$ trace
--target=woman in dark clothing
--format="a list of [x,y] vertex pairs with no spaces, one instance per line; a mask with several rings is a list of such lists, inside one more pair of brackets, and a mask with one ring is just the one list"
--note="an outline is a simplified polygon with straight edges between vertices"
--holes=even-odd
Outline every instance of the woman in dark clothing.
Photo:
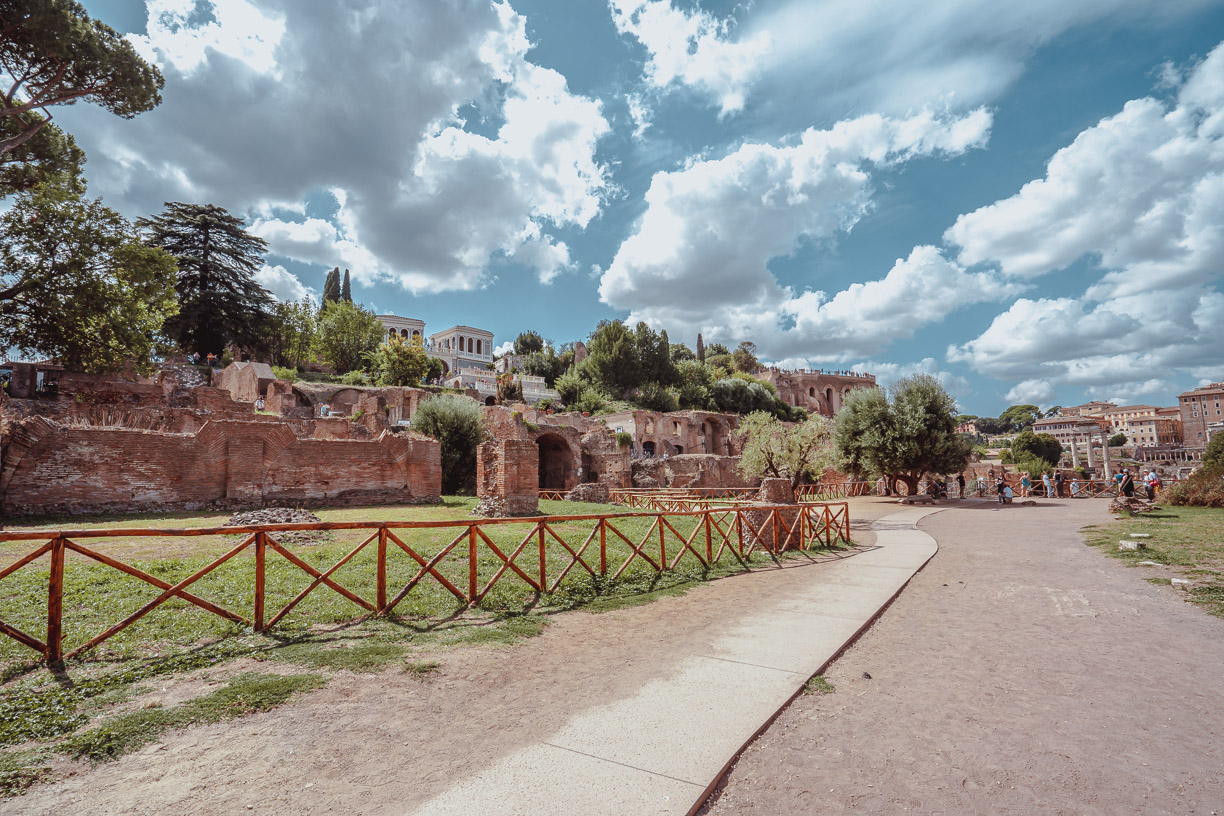
[[1120,485],[1121,491],[1128,498],[1133,497],[1135,488],[1133,476],[1128,469],[1123,472],[1123,478]]

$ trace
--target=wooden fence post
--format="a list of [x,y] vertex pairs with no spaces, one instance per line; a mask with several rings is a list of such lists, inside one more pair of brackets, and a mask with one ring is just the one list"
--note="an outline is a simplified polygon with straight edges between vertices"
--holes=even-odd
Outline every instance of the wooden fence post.
[[660,564],[661,568],[665,568],[667,561],[665,542],[665,528],[663,522],[663,516],[661,512],[657,520],[659,529],[660,543]]
[[607,578],[608,570],[608,538],[607,519],[600,519],[600,575]]
[[387,599],[387,571],[386,567],[387,543],[387,530],[385,526],[380,526],[377,549],[376,582],[376,594],[375,615],[382,615],[386,613]]
[[704,514],[705,537],[706,547],[706,555],[707,565],[713,560],[712,547],[711,520],[711,510],[706,510]]
[[538,545],[539,567],[539,582],[541,593],[543,595],[547,587],[546,576],[546,541],[545,537],[544,522],[538,523]]
[[253,630],[258,633],[264,631],[265,609],[265,576],[266,534],[258,531],[255,542],[255,589],[253,623]]
[[474,604],[476,600],[478,592],[477,582],[478,584],[477,567],[478,562],[477,547],[477,535],[475,526],[469,526],[469,604]]
[[51,567],[48,588],[48,610],[46,648],[46,660],[49,665],[61,663],[62,659],[62,610],[64,559],[64,540],[61,535],[52,540],[51,559]]

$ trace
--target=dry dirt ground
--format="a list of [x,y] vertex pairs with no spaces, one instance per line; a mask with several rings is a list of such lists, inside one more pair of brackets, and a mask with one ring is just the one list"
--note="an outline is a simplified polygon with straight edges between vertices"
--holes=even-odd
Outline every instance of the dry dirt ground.
[[[1223,800],[1224,627],[1206,615],[1079,542],[1078,528],[1106,520],[1105,502],[1066,502],[1056,506],[946,510],[922,523],[942,549],[870,631],[826,673],[838,688],[831,696],[801,696],[746,753],[709,813],[817,813],[856,810],[868,813],[1211,813]],[[0,814],[406,814],[464,777],[550,732],[587,708],[622,697],[667,671],[676,655],[698,652],[766,592],[776,598],[802,586],[811,565],[725,579],[652,604],[600,614],[559,614],[542,635],[509,648],[462,648],[441,653],[442,669],[423,681],[393,668],[376,675],[340,674],[327,687],[266,714],[171,734],[143,751],[0,804]],[[893,502],[855,500],[856,537],[869,544],[865,523],[899,509]]]
[[839,813],[890,814],[1224,814],[1224,623],[1181,600],[1171,587],[1150,585],[1134,570],[1083,545],[1076,531],[1083,525],[1107,523],[1106,502],[1084,500],[1027,508],[949,510],[927,517],[918,526],[937,539],[941,549],[869,631],[825,672],[834,693],[799,697],[744,754],[703,812],[710,815]]
[[[93,769],[78,764],[76,775],[0,804],[0,814],[89,814],[93,816],[243,813],[286,814],[406,814],[469,775],[552,732],[585,709],[633,694],[640,685],[668,674],[678,655],[701,653],[767,592],[775,596],[802,588],[816,565],[799,562],[699,585],[683,596],[666,597],[647,605],[598,614],[572,612],[555,616],[543,634],[509,648],[465,647],[413,658],[436,657],[443,665],[423,680],[397,669],[365,675],[342,672],[323,689],[267,713],[175,733],[139,752]],[[872,501],[852,509],[855,540],[865,547],[875,542],[868,521],[899,509],[895,504]],[[853,557],[850,553],[821,558]]]

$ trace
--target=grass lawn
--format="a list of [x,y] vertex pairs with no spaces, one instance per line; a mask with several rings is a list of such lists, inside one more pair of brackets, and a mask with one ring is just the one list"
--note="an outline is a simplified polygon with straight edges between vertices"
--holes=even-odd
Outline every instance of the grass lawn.
[[[1086,543],[1138,567],[1142,561],[1153,561],[1194,582],[1194,586],[1187,594],[1188,600],[1203,607],[1209,614],[1224,618],[1224,509],[1163,506],[1159,511],[1123,520],[1105,527],[1090,527],[1085,529]],[[1141,539],[1148,548],[1137,550],[1118,550],[1118,541],[1129,538],[1130,533],[1147,533],[1151,538]],[[1156,583],[1170,584],[1169,576],[1155,576],[1148,579]]]
[[[553,595],[540,595],[509,569],[477,607],[470,610],[434,579],[422,580],[388,616],[372,620],[364,609],[325,586],[318,587],[271,630],[261,635],[175,598],[52,675],[28,647],[0,635],[0,795],[10,795],[50,776],[46,757],[58,753],[100,762],[141,746],[167,729],[216,719],[215,711],[257,711],[279,704],[296,692],[320,686],[334,670],[368,671],[395,666],[426,679],[439,649],[466,644],[503,644],[540,633],[552,612],[577,608],[598,612],[683,592],[699,582],[773,564],[771,556],[758,550],[743,564],[729,552],[708,568],[690,552],[672,570],[660,574],[639,558],[615,581],[611,576],[632,551],[618,536],[607,534],[607,578],[573,567]],[[70,552],[64,568],[64,649],[69,652],[161,593],[155,586]],[[196,537],[157,536],[80,539],[80,543],[171,583],[176,583],[240,543],[243,537],[213,535]],[[111,708],[149,691],[148,683],[220,666],[239,657],[304,667],[310,674],[239,675],[217,691],[217,705],[205,698],[167,709],[109,714]],[[49,555],[0,580],[0,620],[44,639]],[[44,518],[21,523],[21,529],[179,529],[223,526],[229,513],[173,513],[135,516]],[[475,498],[447,497],[438,505],[319,509],[315,513],[326,522],[471,520]],[[252,614],[254,557],[249,549],[190,587],[192,593],[249,618]],[[307,532],[301,540],[278,539],[295,555],[324,572],[370,535],[369,529]],[[269,619],[314,579],[271,549],[266,558],[266,606]],[[331,577],[366,600],[375,597],[376,546],[372,543]],[[441,552],[462,528],[444,527],[396,531],[424,559]],[[420,566],[392,544],[388,549],[388,595],[393,598]],[[532,529],[531,522],[489,526],[484,531],[510,556]],[[465,540],[437,565],[438,572],[466,590],[468,549]],[[540,501],[542,515],[624,513],[622,506]],[[595,526],[594,520],[558,523],[555,530],[577,551]],[[550,585],[572,557],[549,537],[545,567]],[[481,588],[504,564],[482,542],[477,570]],[[618,519],[615,527],[635,543],[652,527],[652,517]],[[533,538],[514,562],[530,576],[539,576],[539,549]],[[0,565],[11,564],[42,542],[2,542]],[[685,536],[694,529],[696,518],[669,518]],[[583,557],[598,572],[598,535]],[[658,533],[645,551],[658,561]],[[680,545],[668,534],[669,560]],[[808,553],[787,553],[786,558],[812,558]]]

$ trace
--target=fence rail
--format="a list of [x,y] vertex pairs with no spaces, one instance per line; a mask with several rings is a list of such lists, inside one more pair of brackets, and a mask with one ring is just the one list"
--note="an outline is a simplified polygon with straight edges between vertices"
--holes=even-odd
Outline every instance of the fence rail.
[[[0,633],[42,654],[48,664],[85,653],[174,598],[210,613],[261,633],[273,627],[310,594],[322,586],[341,595],[368,615],[379,616],[389,613],[423,582],[433,582],[468,607],[478,605],[499,582],[516,580],[540,595],[552,595],[576,567],[594,576],[619,578],[634,565],[646,565],[657,573],[674,570],[684,557],[694,558],[706,568],[733,557],[748,569],[747,559],[758,549],[775,555],[786,549],[806,549],[849,541],[849,508],[844,504],[709,507],[676,511],[453,521],[389,522],[333,522],[191,529],[114,529],[0,532],[0,543],[32,541],[38,545],[0,570],[0,581],[48,557],[45,640],[0,619]],[[64,574],[83,559],[97,562],[162,590],[147,603],[65,653],[64,642]],[[242,541],[184,579],[171,583],[103,552],[95,541],[118,538],[215,536],[240,535]],[[248,616],[189,591],[198,581],[245,552],[253,555],[253,606]],[[363,531],[362,542],[326,569],[310,565],[278,536],[289,531]],[[269,559],[279,557],[311,577],[309,585],[279,609],[268,608],[264,583]],[[333,576],[367,548],[374,548],[374,597],[363,597]],[[412,560],[416,574],[404,584],[392,585],[388,578],[388,553],[401,552]],[[504,524],[528,528],[515,547],[499,546],[489,532]],[[413,542],[412,532],[425,530],[455,532],[441,549]],[[648,530],[639,537],[628,527],[635,518],[649,521]],[[493,574],[483,581],[480,566],[487,575],[490,561],[496,565]],[[443,563],[450,569],[456,581],[443,574]],[[559,528],[578,523],[578,529]],[[618,561],[627,546],[628,556]]]

